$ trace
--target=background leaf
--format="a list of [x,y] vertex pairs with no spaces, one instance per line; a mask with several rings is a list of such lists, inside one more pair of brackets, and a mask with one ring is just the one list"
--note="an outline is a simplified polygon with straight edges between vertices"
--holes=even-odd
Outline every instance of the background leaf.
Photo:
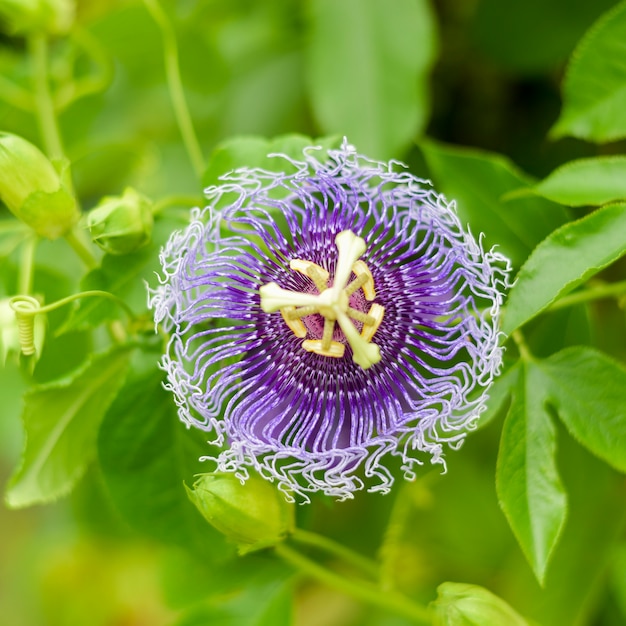
[[269,139],[257,136],[243,136],[231,138],[219,144],[212,153],[202,180],[203,186],[218,185],[220,176],[240,168],[259,168],[269,171],[294,171],[293,167],[284,159],[267,156],[271,154],[284,154],[289,157],[300,160],[303,158],[303,149],[312,146],[319,146],[323,149],[319,156],[323,161],[323,151],[340,146],[342,138],[337,136],[313,139],[304,135],[292,134]]
[[545,381],[542,372],[533,364],[523,363],[520,372],[517,387],[513,394],[511,406],[503,428],[496,474],[496,485],[500,504],[540,584],[545,580],[548,562],[564,525],[566,513],[566,497],[555,463],[556,448],[555,429],[545,408],[546,394]]
[[502,195],[522,187],[532,186],[532,180],[520,171],[506,158],[496,154],[428,141],[421,141],[419,145],[438,190],[457,203],[458,212],[462,222],[468,222],[475,234],[485,233],[487,247],[497,244],[500,250],[511,259],[514,265],[521,265],[535,245],[567,219],[567,214],[562,207],[541,198],[526,197],[503,201]]
[[626,41],[626,2],[622,2],[603,15],[590,29],[574,51],[563,84],[563,106],[560,116],[551,132],[554,137],[561,137],[567,135],[602,143],[626,137],[626,57],[624,53],[624,41]]
[[545,376],[550,400],[554,405],[560,418],[574,438],[585,447],[617,469],[626,473],[626,371],[623,366],[607,356],[590,348],[582,347],[572,347],[564,350],[541,362],[540,366]]
[[[487,54],[493,62],[510,70],[522,72],[529,75],[535,75],[542,71],[551,71],[566,59],[591,22],[614,4],[614,0],[599,0],[593,3],[586,0],[526,0],[522,2],[501,2],[501,0],[482,0],[477,6],[472,22],[472,36],[479,46],[481,51]],[[535,45],[528,46],[528,32],[532,32]]]
[[541,181],[534,186],[533,191],[541,196],[568,206],[600,205],[626,198],[626,157],[620,156],[610,156],[576,160],[562,165]]
[[39,386],[26,394],[23,418],[26,435],[26,443],[20,468],[11,479],[6,496],[6,503],[12,507],[21,507],[49,501],[66,494],[80,477],[94,455],[98,429],[105,412],[125,378],[130,352],[126,349],[115,349],[108,353],[94,356],[84,367],[62,380]]
[[617,204],[604,207],[581,219],[567,224],[557,230],[544,240],[533,252],[518,274],[516,282],[510,291],[502,323],[502,330],[508,334],[548,307],[553,302],[565,295],[626,253],[626,204]]
[[212,561],[222,559],[234,552],[219,533],[207,524],[188,499],[184,487],[184,481],[191,485],[195,473],[207,472],[207,468],[199,460],[200,456],[210,454],[211,450],[205,441],[206,437],[196,430],[189,430],[179,421],[172,397],[162,386],[163,373],[152,364],[150,368],[127,383],[105,416],[98,440],[99,459],[106,486],[116,507],[134,528],[161,541],[181,546]]
[[429,108],[427,81],[437,45],[436,25],[427,0],[395,0],[392,11],[384,0],[311,0],[310,5],[307,62],[307,75],[310,99],[314,114],[324,133],[346,135],[361,153],[380,159],[400,156],[414,136],[424,128]]

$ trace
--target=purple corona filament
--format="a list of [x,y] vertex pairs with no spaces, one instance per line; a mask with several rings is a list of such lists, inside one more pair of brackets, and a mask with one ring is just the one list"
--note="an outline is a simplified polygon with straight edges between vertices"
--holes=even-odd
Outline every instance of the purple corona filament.
[[381,163],[364,158],[345,142],[340,150],[322,152],[310,147],[299,162],[277,154],[290,174],[243,169],[224,176],[222,184],[208,189],[209,206],[194,210],[188,229],[173,234],[161,256],[164,275],[149,299],[157,321],[171,335],[163,364],[183,422],[213,434],[211,442],[224,448],[214,460],[218,471],[232,471],[245,480],[251,467],[277,484],[291,497],[319,491],[345,500],[358,489],[387,492],[394,479],[385,462],[396,455],[407,478],[424,459],[444,465],[443,446],[458,447],[485,407],[486,392],[501,364],[498,317],[509,270],[508,261],[463,229],[453,207],[426,182],[399,168],[398,162]]

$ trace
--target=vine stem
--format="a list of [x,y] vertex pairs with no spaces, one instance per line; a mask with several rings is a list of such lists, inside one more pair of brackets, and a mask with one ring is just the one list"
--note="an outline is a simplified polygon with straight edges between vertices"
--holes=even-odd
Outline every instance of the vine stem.
[[50,90],[48,75],[48,50],[46,38],[41,34],[33,34],[28,39],[28,46],[33,65],[33,76],[35,96],[35,107],[39,126],[46,152],[52,158],[64,158],[64,151],[60,133],[55,113],[54,105]]
[[167,15],[157,0],[144,0],[145,5],[162,32],[164,49],[165,68],[168,85],[176,119],[183,141],[196,175],[199,180],[204,172],[204,160],[198,139],[195,133],[191,116],[186,101],[180,73],[177,41],[175,32]]
[[89,248],[84,245],[84,244],[73,230],[67,232],[64,236],[68,243],[87,267],[87,268],[92,269],[98,267],[98,261]]
[[295,529],[291,537],[292,540],[303,545],[314,547],[333,555],[353,565],[376,580],[379,575],[379,570],[378,566],[373,560],[369,559],[338,543],[333,540],[313,532],[300,529]]
[[38,240],[37,236],[33,234],[26,239],[23,244],[19,268],[18,285],[19,293],[27,295],[31,293],[33,288],[34,270],[34,266],[35,256]]
[[393,592],[389,593],[383,592],[373,584],[362,581],[355,581],[347,579],[331,571],[311,560],[294,549],[284,544],[278,544],[275,549],[276,554],[287,563],[304,574],[330,587],[346,594],[364,603],[405,617],[417,624],[431,624],[431,618],[430,613],[427,608],[415,603],[404,596]]
[[168,196],[154,203],[152,210],[153,215],[158,215],[170,207],[179,206],[192,207],[199,206],[202,202],[202,198],[198,196],[186,195],[181,194],[181,195]]
[[[44,306],[21,311],[21,314],[25,316],[34,316],[43,313],[48,313],[74,301],[86,297],[104,297],[113,301],[124,310],[131,319],[137,319],[131,308],[120,298],[109,292],[100,290],[90,290],[71,295]],[[21,296],[16,296],[16,299],[20,300]]]
[[519,329],[513,332],[511,336],[519,351],[521,357],[524,361],[528,362],[533,360],[533,356],[527,344],[524,336]]

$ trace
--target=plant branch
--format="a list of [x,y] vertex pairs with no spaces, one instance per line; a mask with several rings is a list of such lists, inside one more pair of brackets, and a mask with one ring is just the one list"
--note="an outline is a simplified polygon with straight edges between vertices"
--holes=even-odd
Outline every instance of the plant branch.
[[620,296],[626,294],[626,281],[622,281],[615,283],[603,284],[572,293],[558,300],[550,306],[548,310],[551,311],[595,300]]
[[18,292],[26,295],[31,294],[33,288],[34,266],[35,255],[38,241],[38,237],[34,234],[26,238],[23,243],[19,268],[18,279]]
[[79,257],[88,268],[91,269],[98,267],[98,261],[91,251],[79,238],[73,229],[64,235],[66,240]]
[[511,337],[516,345],[520,354],[520,356],[524,361],[528,362],[533,360],[533,356],[527,344],[524,336],[519,329],[514,331],[511,335]]
[[314,547],[333,555],[356,567],[376,580],[379,574],[379,568],[376,562],[361,555],[333,540],[318,534],[300,529],[296,529],[291,536],[292,540],[303,545]]
[[195,132],[185,96],[180,73],[177,41],[175,31],[168,17],[157,0],[144,0],[145,5],[162,32],[164,48],[165,71],[175,115],[183,141],[196,175],[199,180],[204,172],[204,158]]
[[292,548],[284,544],[280,544],[275,547],[276,554],[283,560],[302,573],[330,587],[346,594],[364,603],[407,618],[417,624],[431,624],[430,613],[427,608],[415,603],[404,596],[393,592],[389,593],[383,592],[373,584],[362,581],[355,581],[347,579],[316,563]]
[[28,46],[33,68],[33,82],[35,94],[35,109],[45,150],[50,158],[64,158],[64,152],[60,133],[55,113],[55,109],[50,90],[48,72],[48,49],[45,35],[35,34],[28,37]]

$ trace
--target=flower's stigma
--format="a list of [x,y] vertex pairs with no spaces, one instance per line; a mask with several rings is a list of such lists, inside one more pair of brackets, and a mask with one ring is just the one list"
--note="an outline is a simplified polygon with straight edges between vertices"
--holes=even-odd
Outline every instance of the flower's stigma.
[[[269,283],[260,288],[262,310],[267,313],[280,310],[283,319],[297,338],[304,338],[308,335],[307,326],[301,319],[313,315],[321,315],[324,319],[322,338],[304,340],[303,347],[306,351],[334,358],[343,357],[345,350],[344,343],[333,339],[337,322],[353,352],[353,361],[365,370],[381,360],[379,346],[370,343],[383,318],[384,307],[374,303],[368,313],[350,306],[350,298],[360,287],[367,301],[375,299],[375,293],[373,277],[366,263],[358,258],[366,251],[365,241],[347,229],[341,232],[334,238],[339,252],[332,286],[328,286],[330,275],[328,271],[313,262],[300,259],[292,259],[289,264],[290,268],[312,279],[319,293],[315,294],[286,290],[273,283]],[[359,321],[363,326],[360,333],[351,320]],[[353,272],[356,278],[348,284],[348,280]]]
[[338,257],[333,286],[332,288],[337,295],[343,291],[352,272],[352,267],[364,253],[366,249],[366,244],[364,240],[356,235],[351,231],[346,230],[341,232],[336,236],[335,241],[338,251]]
[[261,307],[264,312],[269,313],[274,312],[286,307],[313,306],[318,306],[321,304],[319,295],[298,292],[283,289],[273,281],[262,286],[259,290],[261,297]]

